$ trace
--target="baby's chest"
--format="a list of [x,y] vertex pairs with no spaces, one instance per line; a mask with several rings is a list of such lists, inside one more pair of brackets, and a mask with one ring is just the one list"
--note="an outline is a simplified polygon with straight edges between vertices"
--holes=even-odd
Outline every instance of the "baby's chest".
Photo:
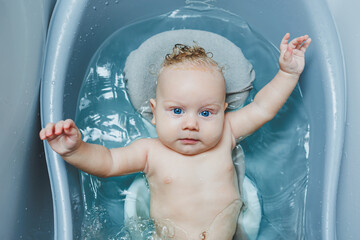
[[187,189],[191,192],[195,189],[213,189],[217,187],[221,188],[226,185],[232,185],[234,181],[234,166],[231,157],[231,153],[224,153],[220,154],[207,154],[200,156],[189,158],[184,157],[174,158],[160,158],[155,161],[151,174],[148,178],[150,184],[157,188],[168,191],[174,191],[180,187],[183,191]]

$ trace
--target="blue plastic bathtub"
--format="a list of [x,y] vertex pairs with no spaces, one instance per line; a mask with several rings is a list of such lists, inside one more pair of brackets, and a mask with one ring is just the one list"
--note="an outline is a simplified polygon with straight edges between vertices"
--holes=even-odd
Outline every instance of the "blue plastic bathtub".
[[[207,1],[218,7],[226,9],[240,16],[248,22],[250,26],[271,42],[277,45],[284,33],[289,31],[295,36],[306,33],[312,37],[313,43],[307,55],[307,66],[300,84],[304,98],[304,104],[310,121],[309,174],[305,213],[306,217],[305,224],[306,239],[336,239],[336,201],[345,130],[346,103],[345,98],[345,72],[342,51],[335,25],[324,1],[274,1],[259,0],[255,1]],[[62,119],[75,117],[77,97],[89,61],[101,43],[117,29],[137,21],[162,14],[184,6],[184,1],[139,0],[135,1],[79,1],[63,0],[57,2],[52,18],[48,34],[41,92],[41,115],[42,125]],[[78,235],[82,216],[79,180],[77,170],[67,164],[45,144],[45,150],[52,191],[54,214],[54,239],[70,239]]]

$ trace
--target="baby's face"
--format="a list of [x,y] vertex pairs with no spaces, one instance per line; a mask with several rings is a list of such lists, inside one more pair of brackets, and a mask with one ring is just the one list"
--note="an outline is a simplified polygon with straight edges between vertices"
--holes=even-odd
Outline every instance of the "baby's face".
[[156,101],[151,99],[151,105],[154,117],[152,122],[156,125],[157,133],[160,141],[166,146],[179,153],[187,155],[195,155],[206,151],[214,147],[220,140],[222,136],[224,125],[224,112],[227,106],[225,102],[225,82],[221,73],[213,67],[195,66],[188,63],[164,68],[159,76],[156,95]]

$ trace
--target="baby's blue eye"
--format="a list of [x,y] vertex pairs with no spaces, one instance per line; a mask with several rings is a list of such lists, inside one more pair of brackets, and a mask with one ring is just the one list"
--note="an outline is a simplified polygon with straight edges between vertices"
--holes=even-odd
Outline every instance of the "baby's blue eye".
[[172,110],[174,114],[181,114],[182,112],[183,111],[179,108],[176,108]]
[[201,116],[206,117],[210,116],[211,114],[209,111],[205,110],[201,112]]

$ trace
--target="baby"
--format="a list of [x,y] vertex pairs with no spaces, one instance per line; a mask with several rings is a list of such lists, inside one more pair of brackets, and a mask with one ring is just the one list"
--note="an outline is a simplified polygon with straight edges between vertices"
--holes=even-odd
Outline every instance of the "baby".
[[60,121],[56,124],[50,123],[40,131],[40,139],[47,140],[50,145],[64,160],[85,172],[101,177],[110,177],[144,171],[148,181],[150,190],[150,214],[154,221],[159,236],[166,234],[167,239],[188,240],[210,239],[215,240],[231,240],[235,232],[237,221],[242,203],[237,184],[237,177],[231,156],[236,143],[236,139],[251,134],[273,118],[289,97],[296,85],[304,67],[304,54],[311,41],[307,35],[299,37],[289,42],[290,33],[287,33],[282,40],[280,47],[281,54],[279,59],[280,69],[274,79],[258,92],[253,102],[239,110],[225,113],[227,107],[225,85],[222,69],[207,54],[203,49],[197,46],[190,47],[176,44],[172,54],[167,55],[157,80],[156,99],[150,99],[153,116],[152,122],[156,127],[158,138],[137,140],[126,147],[111,149],[98,145],[86,143],[81,140],[81,134],[72,120]]

